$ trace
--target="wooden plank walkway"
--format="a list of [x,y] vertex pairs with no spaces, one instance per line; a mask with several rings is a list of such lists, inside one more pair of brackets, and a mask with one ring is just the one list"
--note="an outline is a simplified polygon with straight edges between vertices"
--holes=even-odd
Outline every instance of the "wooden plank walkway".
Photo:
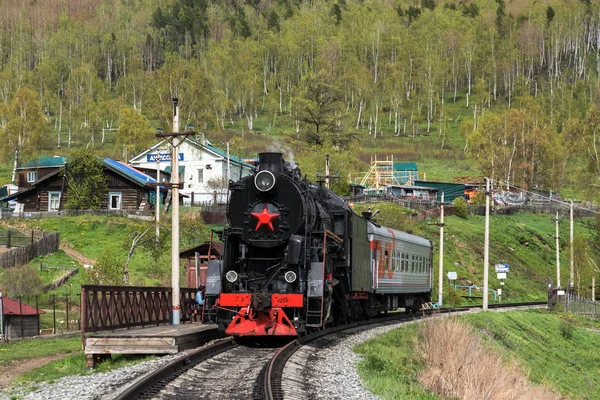
[[221,336],[215,324],[188,323],[177,325],[164,325],[111,332],[89,334],[85,340],[84,350],[86,357],[86,366],[93,369],[96,363],[113,354],[135,354],[139,355],[148,354],[175,354],[181,351],[200,346],[208,341]]

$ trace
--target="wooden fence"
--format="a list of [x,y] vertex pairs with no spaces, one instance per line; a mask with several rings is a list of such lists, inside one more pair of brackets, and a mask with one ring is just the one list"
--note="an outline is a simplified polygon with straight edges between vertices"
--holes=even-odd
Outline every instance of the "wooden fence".
[[52,233],[44,233],[42,237],[23,247],[17,248],[13,248],[6,252],[0,253],[0,268],[9,268],[24,265],[37,256],[46,255],[58,251],[60,242],[60,232],[54,232]]
[[[81,296],[81,321],[82,341],[86,332],[92,332],[142,326],[158,325],[171,322],[172,314],[172,287],[138,287],[116,286],[83,285]],[[193,300],[196,288],[181,288],[181,322],[191,321]]]
[[565,311],[569,313],[581,315],[585,316],[589,318],[600,318],[600,302],[585,298],[579,296],[571,293],[566,293],[565,300]]

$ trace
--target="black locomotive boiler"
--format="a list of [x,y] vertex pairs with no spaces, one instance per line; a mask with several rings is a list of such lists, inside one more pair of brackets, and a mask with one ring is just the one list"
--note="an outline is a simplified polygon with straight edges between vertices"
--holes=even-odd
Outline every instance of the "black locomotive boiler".
[[218,322],[229,336],[295,336],[331,325],[364,318],[401,307],[414,311],[430,300],[432,284],[432,245],[428,239],[378,225],[352,211],[342,198],[329,190],[303,179],[298,168],[284,161],[281,153],[261,153],[254,174],[230,185],[230,199],[228,211],[228,226],[223,233],[224,249],[222,260],[209,267],[206,292],[218,296]]

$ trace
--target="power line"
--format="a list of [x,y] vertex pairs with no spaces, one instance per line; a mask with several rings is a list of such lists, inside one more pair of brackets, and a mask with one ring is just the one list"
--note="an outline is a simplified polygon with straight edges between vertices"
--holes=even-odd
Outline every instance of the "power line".
[[[551,202],[557,203],[563,205],[567,207],[571,206],[570,202],[563,201],[556,199],[534,192],[524,189],[514,185],[508,184],[508,185],[503,182],[499,180],[492,180],[499,188],[506,187],[512,188],[520,191],[524,193],[527,193],[541,198],[546,199]],[[600,214],[600,211],[588,208],[573,204],[573,207],[583,211],[586,211],[597,214]]]

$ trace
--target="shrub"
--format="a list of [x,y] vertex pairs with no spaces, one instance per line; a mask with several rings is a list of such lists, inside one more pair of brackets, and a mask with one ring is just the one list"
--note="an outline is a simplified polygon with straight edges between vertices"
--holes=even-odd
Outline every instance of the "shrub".
[[444,289],[443,298],[444,302],[443,300],[444,305],[456,306],[460,304],[462,300],[462,298],[460,294],[456,291],[455,291],[453,287],[448,287]]
[[574,329],[572,324],[567,321],[561,321],[559,328],[562,337],[570,341],[573,337],[573,333]]
[[112,285],[123,285],[123,275],[124,271],[123,269],[124,261],[119,255],[120,253],[110,246],[106,251],[102,253],[98,259],[96,264],[92,270],[90,270],[90,281],[95,284]]
[[455,215],[464,219],[468,219],[468,206],[464,198],[462,197],[458,197],[454,199],[453,203],[454,211],[454,215]]
[[0,277],[0,287],[2,288],[6,295],[13,297],[19,297],[33,295],[40,292],[43,286],[43,282],[38,274],[37,269],[29,265],[11,268],[6,269]]

